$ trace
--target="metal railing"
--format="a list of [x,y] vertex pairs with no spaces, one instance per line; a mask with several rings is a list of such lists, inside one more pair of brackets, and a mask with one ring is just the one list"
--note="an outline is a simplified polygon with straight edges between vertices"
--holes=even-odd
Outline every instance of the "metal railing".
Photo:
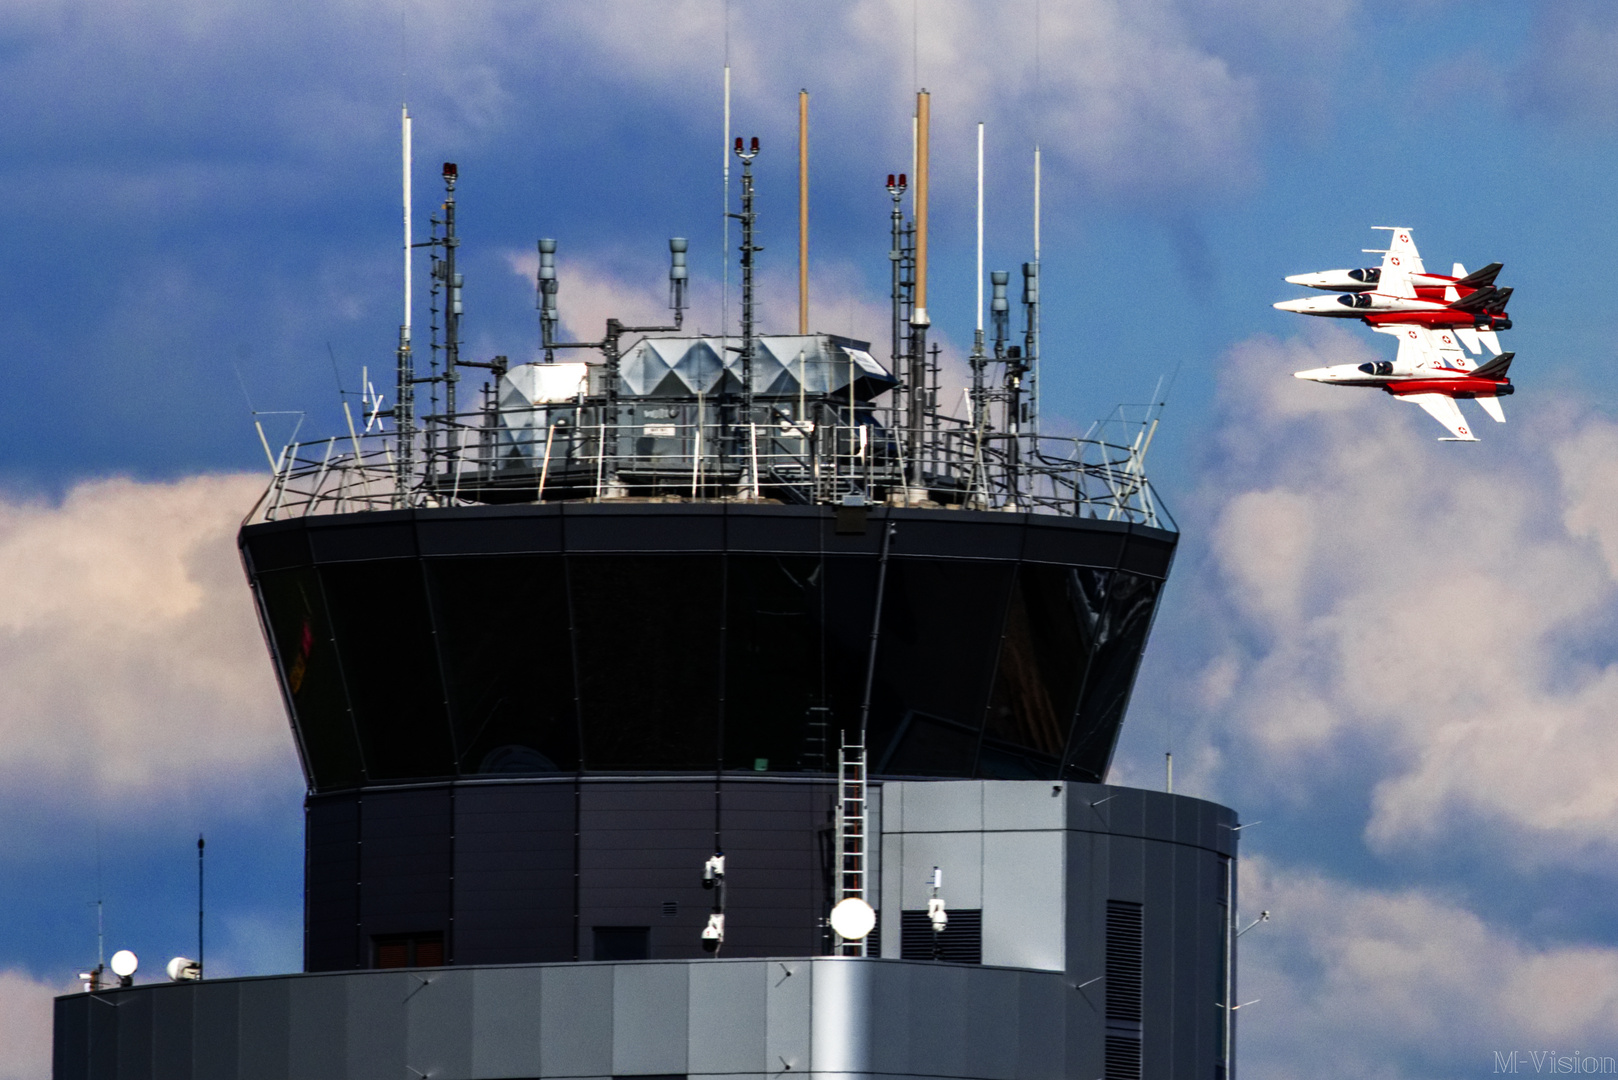
[[1133,522],[1174,530],[1143,471],[1141,440],[1129,447],[1093,439],[978,432],[962,421],[938,418],[922,447],[920,462],[907,461],[897,419],[886,408],[821,404],[801,408],[760,406],[744,421],[740,409],[698,403],[639,400],[617,406],[618,423],[607,422],[608,406],[589,400],[436,419],[414,435],[410,454],[400,455],[396,433],[351,434],[289,444],[280,455],[269,487],[248,519],[253,521],[409,507],[638,498],[705,500],[762,500],[813,505],[841,504],[847,501],[1041,513]]

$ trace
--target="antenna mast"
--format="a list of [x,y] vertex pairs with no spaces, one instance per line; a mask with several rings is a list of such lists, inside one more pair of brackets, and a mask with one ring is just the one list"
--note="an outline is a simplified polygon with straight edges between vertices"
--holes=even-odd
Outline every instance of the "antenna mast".
[[412,121],[407,107],[402,107],[402,173],[404,285],[404,319],[401,326],[397,354],[397,384],[394,414],[398,448],[396,505],[403,506],[408,502],[414,434],[413,395],[413,365],[411,348],[412,294],[412,219],[411,215],[412,135]]
[[925,488],[922,460],[927,379],[926,374],[926,336],[930,322],[927,312],[927,286],[930,94],[922,89],[917,96],[914,206],[915,216],[914,298],[911,320],[911,339],[908,376],[909,406],[907,448],[911,486],[918,489]]
[[809,275],[808,266],[809,229],[808,218],[809,210],[808,121],[809,95],[806,89],[799,92],[799,250],[798,283],[799,308],[798,335],[807,335],[809,331]]
[[746,149],[742,137],[735,137],[734,152],[742,163],[742,210],[737,216],[742,226],[741,263],[742,313],[741,377],[743,409],[746,416],[751,419],[753,388],[752,373],[755,343],[753,289],[754,254],[763,249],[754,243],[755,210],[753,180],[751,165],[759,150],[759,140],[755,135]]
[[202,979],[204,959],[204,852],[205,842],[203,836],[200,832],[197,844],[198,866],[198,945],[197,978]]

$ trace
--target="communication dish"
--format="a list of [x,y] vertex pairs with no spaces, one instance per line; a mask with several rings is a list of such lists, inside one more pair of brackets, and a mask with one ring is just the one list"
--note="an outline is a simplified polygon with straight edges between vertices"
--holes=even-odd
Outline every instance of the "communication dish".
[[115,952],[109,961],[112,971],[121,978],[132,976],[138,968],[138,959],[132,951],[126,949]]
[[876,926],[876,915],[872,907],[865,901],[856,897],[847,897],[835,905],[830,914],[830,923],[834,931],[845,940],[859,940],[865,938]]

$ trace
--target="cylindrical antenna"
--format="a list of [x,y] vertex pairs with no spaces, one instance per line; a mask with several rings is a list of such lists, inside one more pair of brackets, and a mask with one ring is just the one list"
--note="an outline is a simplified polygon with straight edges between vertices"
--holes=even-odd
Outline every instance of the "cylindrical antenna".
[[809,239],[808,214],[809,210],[808,127],[809,94],[806,89],[799,92],[799,218],[798,225],[799,239],[798,282],[799,304],[798,334],[808,335],[809,319],[808,309],[809,299],[808,251]]
[[403,340],[409,343],[412,324],[412,167],[413,162],[412,135],[412,120],[406,107],[402,107],[402,176],[404,281]]
[[[1032,359],[1030,397],[1031,425],[1033,433],[1037,436],[1039,431],[1039,382],[1041,347],[1040,342],[1040,309],[1037,302],[1033,309],[1030,348]],[[1034,221],[1033,238],[1035,279],[1037,280],[1041,256],[1041,150],[1036,142],[1034,154],[1034,197],[1033,201]],[[1037,6],[1036,2],[1036,27],[1037,23]]]
[[983,270],[984,184],[984,124],[980,121],[977,126],[977,179],[976,234],[976,330],[981,333],[983,329]]
[[198,945],[197,976],[200,980],[203,976],[205,955],[204,950],[204,851],[205,843],[203,835],[199,833],[197,844],[198,866]]
[[[729,183],[731,152],[731,74],[727,59],[723,72],[723,141],[722,146],[723,202],[722,276],[720,336],[722,352],[729,328],[728,320],[729,241],[729,226],[731,218],[729,207]],[[727,50],[728,46],[728,27],[727,23]]]
[[990,275],[992,286],[991,315],[993,330],[995,355],[998,360],[1004,358],[1006,342],[1009,334],[1009,302],[1007,290],[1009,282],[1009,271],[993,271]]
[[923,90],[917,94],[917,120],[915,207],[916,235],[915,306],[912,318],[913,325],[925,326],[931,325],[926,311],[927,299],[928,214],[930,97],[927,91]]
[[559,286],[555,264],[556,240],[547,238],[538,240],[539,265],[538,276],[539,303],[541,315],[542,344],[546,352],[546,363],[552,362],[554,358],[553,345],[557,322],[557,305],[556,298]]
[[688,244],[686,238],[677,237],[669,239],[669,249],[671,254],[670,277],[670,306],[674,311],[677,330],[683,322],[683,311],[685,304],[688,279],[688,269],[686,259]]

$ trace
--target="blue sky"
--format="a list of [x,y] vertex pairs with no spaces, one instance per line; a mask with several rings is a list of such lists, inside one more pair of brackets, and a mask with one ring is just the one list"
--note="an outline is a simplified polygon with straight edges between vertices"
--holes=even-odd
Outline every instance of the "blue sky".
[[[882,340],[886,315],[886,173],[907,168],[913,91],[934,92],[933,314],[936,336],[957,353],[972,338],[972,133],[988,124],[988,264],[1012,270],[1030,255],[1032,145],[1044,144],[1045,417],[1052,428],[1076,430],[1174,379],[1149,466],[1185,536],[1116,766],[1115,780],[1156,786],[1172,746],[1178,789],[1237,805],[1250,821],[1244,906],[1276,916],[1244,939],[1242,1060],[1250,1075],[1449,1076],[1490,1072],[1496,1048],[1618,1053],[1618,920],[1613,913],[1618,622],[1618,425],[1611,267],[1618,263],[1618,10],[1604,4],[1219,0],[931,0],[630,2],[297,0],[272,7],[216,0],[19,0],[0,10],[0,295],[11,359],[0,429],[0,906],[0,1078],[42,1076],[47,1001],[94,957],[94,897],[104,895],[109,947],[133,946],[151,965],[193,946],[195,834],[210,836],[210,968],[218,974],[286,970],[299,964],[301,782],[230,540],[264,469],[248,409],[305,411],[305,432],[331,431],[363,365],[388,371],[398,326],[397,112],[403,96],[416,116],[418,220],[436,199],[437,162],[457,161],[469,353],[528,359],[536,346],[530,254],[539,235],[561,242],[563,323],[590,334],[606,314],[659,315],[667,236],[690,237],[697,328],[719,324],[720,74],[729,40],[736,134],[757,136],[766,317],[790,326],[797,89],[812,92],[814,325]],[[1385,337],[1273,311],[1291,273],[1359,264],[1377,225],[1411,226],[1430,269],[1504,261],[1519,391],[1477,446],[1440,445],[1425,415],[1371,392],[1296,383],[1291,370],[1392,353]]]

